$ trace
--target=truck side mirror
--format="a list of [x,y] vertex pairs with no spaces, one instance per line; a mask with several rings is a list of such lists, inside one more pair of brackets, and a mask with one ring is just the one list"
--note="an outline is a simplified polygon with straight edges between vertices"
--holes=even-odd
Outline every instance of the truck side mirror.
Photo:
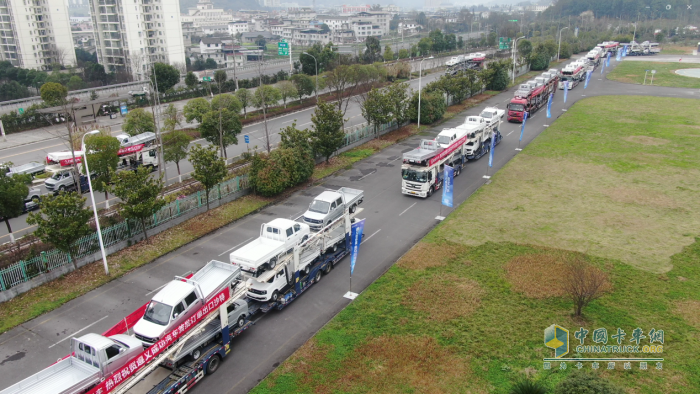
[[176,319],[179,315],[179,313],[175,313],[173,316],[173,319]]

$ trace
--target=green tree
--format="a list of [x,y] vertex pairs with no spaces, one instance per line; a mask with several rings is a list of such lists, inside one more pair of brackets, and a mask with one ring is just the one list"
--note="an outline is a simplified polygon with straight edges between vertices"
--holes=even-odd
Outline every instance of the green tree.
[[189,145],[192,139],[188,134],[181,130],[175,130],[163,134],[163,150],[164,160],[167,162],[175,162],[178,173],[179,182],[182,181],[180,168],[179,166],[179,162],[187,158]]
[[268,197],[277,195],[284,191],[289,185],[289,181],[290,177],[286,170],[280,161],[276,150],[269,154],[263,153],[254,155],[249,176],[251,186],[255,192],[263,196]]
[[12,218],[18,217],[24,211],[25,203],[29,190],[27,183],[31,181],[31,177],[27,175],[22,175],[4,176],[4,170],[0,179],[0,216],[5,221],[11,242],[15,242],[14,236],[9,221]]
[[297,96],[301,102],[302,98],[303,100],[303,96],[309,96],[313,94],[315,86],[314,81],[312,78],[305,74],[295,74],[290,77],[290,81],[293,83],[296,88],[297,92]]
[[180,80],[180,72],[173,66],[162,63],[155,63],[153,66],[153,71],[150,77],[152,85],[157,87],[157,92],[165,92],[174,87]]
[[270,106],[271,107],[277,104],[281,99],[281,95],[280,90],[270,85],[264,85],[257,88],[253,96],[253,105],[258,108],[263,108],[266,112]]
[[265,50],[266,48],[266,43],[267,43],[265,39],[262,35],[258,35],[255,40],[255,44],[261,49]]
[[225,70],[217,70],[214,74],[214,80],[217,85],[218,91],[218,93],[222,93],[222,88],[227,79],[227,74]]
[[44,242],[52,245],[61,251],[67,254],[75,269],[78,269],[75,257],[77,250],[76,242],[81,238],[92,233],[88,221],[92,215],[91,210],[85,207],[86,199],[75,192],[61,193],[56,196],[46,195],[40,203],[40,208],[38,212],[28,213],[27,224],[38,226],[34,234]]
[[498,37],[496,32],[490,32],[487,37],[487,45],[490,46],[496,46]]
[[341,111],[335,108],[333,104],[320,100],[311,119],[313,125],[311,135],[311,140],[314,151],[323,156],[327,163],[332,155],[342,146],[345,140],[345,134],[342,129],[344,121]]
[[82,79],[78,76],[76,75],[72,75],[66,86],[69,90],[76,90],[83,89],[85,88],[85,84]]
[[210,190],[216,185],[223,180],[227,173],[226,165],[224,159],[218,156],[216,146],[203,147],[198,144],[190,148],[190,161],[194,168],[193,178],[201,183],[205,188],[207,211],[209,210],[209,198]]
[[226,109],[235,114],[237,114],[240,112],[242,105],[238,98],[234,95],[230,94],[219,94],[214,97],[211,102],[211,111],[217,111],[220,109]]
[[508,85],[509,81],[508,71],[511,69],[512,62],[509,60],[500,60],[502,61],[492,62],[489,64],[489,68],[490,72],[489,79],[487,83],[487,89],[498,91],[501,91],[506,89]]
[[561,44],[559,57],[561,58],[559,59],[566,59],[570,58],[572,54],[571,51],[571,46],[566,42],[562,42]]
[[150,169],[141,166],[135,171],[123,171],[116,174],[112,191],[121,201],[121,215],[126,218],[139,221],[141,225],[145,240],[149,240],[146,220],[154,216],[152,215],[163,207],[166,202],[160,195],[163,189],[164,185],[162,178],[152,178]]
[[210,111],[211,111],[211,106],[209,102],[205,99],[200,97],[201,98],[197,98],[189,100],[183,109],[183,112],[186,122],[191,123],[194,119],[199,123],[201,123],[204,115]]
[[280,132],[280,148],[298,149],[312,151],[311,138],[311,134],[308,129],[300,130],[296,128],[296,122],[293,121],[292,125],[283,128]]
[[276,84],[279,91],[285,108],[286,108],[286,101],[291,98],[297,96],[298,92],[295,86],[292,82],[288,81],[282,81]]
[[247,118],[247,107],[251,105],[253,101],[253,93],[248,90],[249,89],[241,88],[235,91],[235,96],[239,101],[244,112],[244,118]]
[[56,106],[60,105],[66,99],[68,91],[67,88],[59,83],[53,82],[47,82],[42,85],[40,91],[41,98],[45,102],[50,106]]
[[188,72],[186,75],[185,80],[185,84],[186,84],[188,88],[192,89],[196,86],[198,82],[197,78],[193,72]]
[[205,114],[199,128],[202,137],[211,144],[218,146],[221,152],[221,156],[227,158],[226,147],[233,144],[237,144],[237,135],[242,131],[242,125],[237,114],[232,112],[226,108],[222,108],[217,110],[213,110]]
[[428,22],[428,20],[424,12],[420,12],[417,16],[416,19],[416,23],[424,27],[426,27]]
[[[85,139],[85,151],[88,152],[87,157],[87,163],[91,174],[94,174],[95,178],[92,182],[93,188],[98,191],[105,193],[106,208],[109,208],[108,194],[111,181],[119,163],[119,158],[117,154],[121,146],[118,139],[106,133],[88,135]],[[83,164],[83,174],[87,172]]]
[[370,36],[365,39],[365,50],[362,56],[364,63],[370,64],[382,60],[381,53],[381,46],[380,41],[376,37]]
[[432,48],[431,46],[432,51],[436,52],[440,52],[445,50],[445,38],[443,35],[441,30],[435,29],[429,33],[429,37],[432,42]]
[[531,55],[530,62],[531,70],[536,71],[544,70],[548,69],[550,61],[550,57],[548,52],[544,46],[540,45],[534,51]]
[[464,49],[465,44],[463,40],[462,36],[458,36],[456,44],[457,48],[460,50]]
[[383,57],[385,61],[389,61],[394,60],[394,53],[392,50],[391,46],[387,45],[386,44],[384,52]]
[[176,107],[172,103],[163,111],[164,118],[164,122],[163,120],[165,130],[170,131],[175,130],[176,127],[181,125],[182,115],[178,111]]
[[606,379],[581,370],[575,370],[558,383],[554,390],[554,394],[580,394],[584,393],[599,394],[625,394],[624,390],[614,385]]
[[374,127],[374,131],[376,135],[379,125],[390,122],[391,116],[387,97],[383,91],[375,88],[374,88],[372,90],[362,95],[363,99],[361,100],[360,105],[362,116],[366,119],[368,123]]
[[528,59],[530,55],[532,52],[532,42],[526,39],[523,40],[518,42],[517,46],[517,50],[521,57]]
[[[421,95],[421,105],[420,109],[421,117],[421,124],[431,124],[442,118],[446,110],[446,104],[442,94],[426,93]],[[409,117],[412,122],[417,122],[418,106],[418,95],[416,91],[411,99],[411,100],[408,112]]]
[[417,43],[418,47],[421,56],[426,56],[430,51],[433,46],[433,42],[430,38],[426,37],[424,37]]
[[406,83],[395,83],[386,88],[385,96],[387,97],[387,109],[390,114],[392,119],[396,120],[399,126],[408,120],[408,114],[409,100],[408,93],[409,85]]
[[124,132],[132,136],[147,132],[155,132],[155,125],[153,115],[141,108],[136,108],[128,113],[123,124],[122,129]]
[[409,57],[409,54],[407,50],[402,48],[401,50],[400,48],[398,55],[399,59],[405,59]]
[[205,62],[204,63],[204,68],[207,69],[217,69],[218,67],[218,65],[215,60],[211,58],[207,58]]

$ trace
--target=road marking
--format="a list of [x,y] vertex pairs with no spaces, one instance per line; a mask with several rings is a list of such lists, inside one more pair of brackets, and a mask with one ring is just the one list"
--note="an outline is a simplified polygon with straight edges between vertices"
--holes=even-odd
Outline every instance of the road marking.
[[381,231],[381,229],[378,229],[378,230],[366,238],[362,239],[364,240],[359,244],[362,244],[369,240],[370,239],[375,235]]
[[388,162],[391,163],[397,160],[403,158],[400,156],[395,159]]
[[109,316],[104,316],[104,317],[73,333],[61,340],[57,342],[50,346],[48,347],[51,348],[64,341],[72,338],[77,334],[87,329],[103,320],[107,318]]
[[515,130],[512,130],[511,132],[506,135],[506,137],[513,133]]
[[240,243],[218,255],[219,256],[221,256],[234,249],[253,239],[253,237],[252,237]]
[[161,289],[166,286],[169,282],[166,282],[166,283],[151,291],[145,294],[145,296],[147,296]]
[[363,176],[364,177],[359,178],[358,181],[362,180],[367,177],[377,172],[376,169],[375,171]]
[[410,209],[417,204],[417,202],[413,204],[400,213],[399,216],[401,216]]
[[304,123],[297,126],[299,127],[310,124],[313,122],[308,122]]
[[294,121],[294,119],[280,123],[283,124],[290,123]]

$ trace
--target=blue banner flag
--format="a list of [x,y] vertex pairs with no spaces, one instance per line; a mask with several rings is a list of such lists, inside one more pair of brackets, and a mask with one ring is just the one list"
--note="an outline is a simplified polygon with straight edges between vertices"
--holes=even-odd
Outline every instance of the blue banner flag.
[[553,99],[553,93],[550,93],[548,100],[547,109],[547,118],[551,118],[551,107]]
[[610,66],[610,52],[607,53],[606,62],[606,66]]
[[[495,147],[496,137],[496,133],[494,132],[493,131],[492,135],[490,151],[489,162],[489,167],[492,167],[494,153]],[[524,113],[527,114],[527,112]]]
[[[526,122],[528,116],[528,112],[524,112],[523,121],[521,126],[521,130],[520,137],[519,141],[522,141],[523,136]],[[551,99],[551,95],[550,93],[550,97]],[[549,104],[548,105],[549,107]]]
[[605,65],[606,67],[605,62],[602,62],[601,73],[602,74],[604,73],[605,67]]
[[586,80],[585,79],[584,89],[586,89],[589,83],[592,73],[592,71],[587,71]]
[[566,103],[567,99],[567,97],[569,81],[565,81],[564,84],[564,103]]
[[357,257],[359,250],[362,238],[363,231],[364,227],[365,219],[357,221],[351,225],[351,275],[353,274]]
[[622,55],[622,57],[626,57],[627,55],[627,46],[626,44],[623,48]]
[[616,61],[621,61],[621,59],[622,49],[618,49],[616,53]]
[[444,175],[444,184],[442,198],[442,204],[449,207],[453,207],[453,196],[454,174],[454,168],[449,166],[445,166]]

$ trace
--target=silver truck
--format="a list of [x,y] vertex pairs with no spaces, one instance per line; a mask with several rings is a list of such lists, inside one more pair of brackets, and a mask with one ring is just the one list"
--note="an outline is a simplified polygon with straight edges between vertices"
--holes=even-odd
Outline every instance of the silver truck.
[[0,394],[69,394],[87,392],[90,388],[122,367],[130,360],[143,351],[142,343],[131,336],[120,334],[107,337],[92,333],[78,338],[72,338],[70,356],[27,378],[1,391]]
[[318,231],[329,224],[336,219],[343,215],[346,207],[350,213],[354,213],[357,206],[363,202],[363,190],[343,187],[336,191],[327,190],[323,192],[313,200],[308,209],[303,215],[303,221],[309,225],[312,230]]
[[[75,190],[74,176],[72,170],[66,170],[64,171],[56,172],[54,175],[44,181],[44,184],[47,189],[55,194],[59,193],[61,191],[71,191]],[[81,174],[80,177],[80,187],[83,193],[88,190],[88,184],[87,177]]]
[[494,129],[499,130],[501,121],[505,118],[505,110],[502,110],[495,107],[487,107],[482,110],[479,116],[485,119],[488,125],[494,124],[495,125]]
[[190,278],[177,277],[157,293],[146,308],[144,315],[133,327],[135,337],[143,343],[144,347],[148,347],[160,339],[162,335],[176,327],[190,317],[213,296],[223,289],[237,285],[241,278],[241,271],[239,267],[219,261],[212,260]]
[[151,132],[146,132],[134,136],[130,136],[126,134],[121,134],[114,136],[119,140],[122,147],[127,147],[140,144],[144,144],[146,146],[150,146],[155,142],[156,138],[155,133]]
[[7,176],[12,176],[18,174],[20,175],[23,174],[34,176],[45,172],[45,165],[41,163],[37,162],[31,162],[21,165],[16,166],[8,167],[10,166],[5,167]]

